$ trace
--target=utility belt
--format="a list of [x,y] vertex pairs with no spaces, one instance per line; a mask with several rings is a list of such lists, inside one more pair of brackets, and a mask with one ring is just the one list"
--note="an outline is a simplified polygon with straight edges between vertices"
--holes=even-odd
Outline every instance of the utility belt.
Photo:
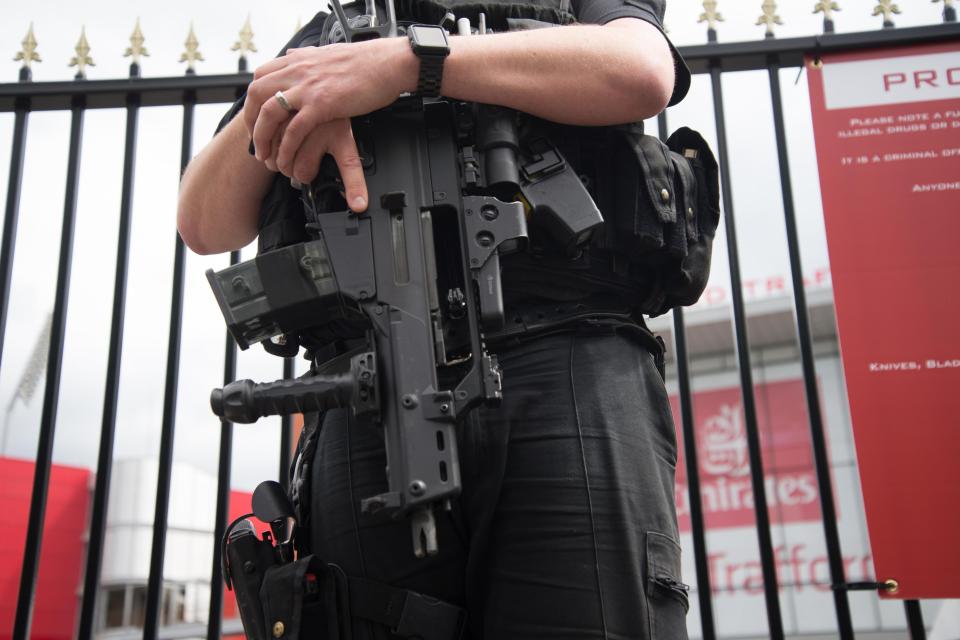
[[508,308],[508,317],[505,329],[487,336],[486,341],[494,352],[520,345],[529,340],[560,333],[576,332],[582,334],[622,334],[635,341],[651,353],[661,378],[665,377],[665,346],[662,339],[651,332],[646,326],[641,315],[637,314],[625,305],[610,304],[599,306],[585,302],[570,303],[556,302],[557,303],[525,304]]

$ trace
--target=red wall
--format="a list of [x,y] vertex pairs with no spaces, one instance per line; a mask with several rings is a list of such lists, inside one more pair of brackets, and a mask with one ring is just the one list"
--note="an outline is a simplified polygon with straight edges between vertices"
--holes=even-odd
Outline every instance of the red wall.
[[[37,588],[31,630],[31,640],[66,640],[74,637],[79,614],[83,564],[85,560],[85,540],[91,497],[89,487],[91,472],[85,469],[54,465],[51,474]],[[33,462],[0,457],[0,606],[0,640],[10,640],[14,624],[35,466]],[[251,493],[231,490],[227,522],[250,511]],[[238,616],[234,594],[226,590],[224,601],[224,618],[234,618]],[[266,530],[266,525],[252,519],[259,533]]]
[[[39,573],[30,635],[32,640],[70,639],[74,636],[80,602],[81,574],[85,549],[84,536],[87,524],[90,493],[88,487],[90,470],[54,465],[51,472],[42,543]],[[0,640],[11,638],[15,616],[34,474],[34,462],[0,458],[0,561]]]

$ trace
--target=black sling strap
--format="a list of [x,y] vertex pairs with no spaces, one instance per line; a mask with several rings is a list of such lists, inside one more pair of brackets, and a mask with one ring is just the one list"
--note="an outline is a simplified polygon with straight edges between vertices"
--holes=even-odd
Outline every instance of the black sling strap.
[[348,576],[350,609],[353,616],[385,625],[395,634],[407,638],[419,638],[423,640],[460,640],[465,625],[466,615],[464,610],[448,603],[416,592],[391,586],[381,582]]

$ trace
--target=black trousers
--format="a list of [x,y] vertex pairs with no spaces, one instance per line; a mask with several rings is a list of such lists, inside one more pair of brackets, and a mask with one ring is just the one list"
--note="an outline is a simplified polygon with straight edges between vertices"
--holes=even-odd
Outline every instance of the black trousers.
[[[624,332],[608,328],[574,329],[498,349],[504,385],[502,406],[475,410],[457,428],[463,490],[452,511],[438,514],[439,555],[415,559],[408,521],[375,520],[359,514],[359,500],[386,491],[383,438],[376,428],[350,424],[345,411],[328,412],[321,428],[311,483],[311,552],[340,565],[348,574],[380,580],[430,595],[467,608],[469,639],[519,640],[533,638],[686,640],[686,592],[680,581],[680,557],[674,500],[676,436],[664,385],[650,351]],[[355,620],[354,639],[391,638],[386,628]]]

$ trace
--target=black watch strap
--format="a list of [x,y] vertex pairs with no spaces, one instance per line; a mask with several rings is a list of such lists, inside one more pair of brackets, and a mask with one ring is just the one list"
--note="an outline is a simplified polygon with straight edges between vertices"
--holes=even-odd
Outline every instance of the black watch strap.
[[417,94],[423,97],[439,97],[442,81],[442,75],[445,56],[438,56],[424,55],[420,57],[420,69],[417,88]]
[[420,67],[417,88],[417,94],[423,97],[438,97],[440,93],[444,62],[446,57],[449,53],[449,47],[446,37],[446,31],[441,27],[434,25],[411,25],[408,29],[408,35],[413,51],[420,61]]

